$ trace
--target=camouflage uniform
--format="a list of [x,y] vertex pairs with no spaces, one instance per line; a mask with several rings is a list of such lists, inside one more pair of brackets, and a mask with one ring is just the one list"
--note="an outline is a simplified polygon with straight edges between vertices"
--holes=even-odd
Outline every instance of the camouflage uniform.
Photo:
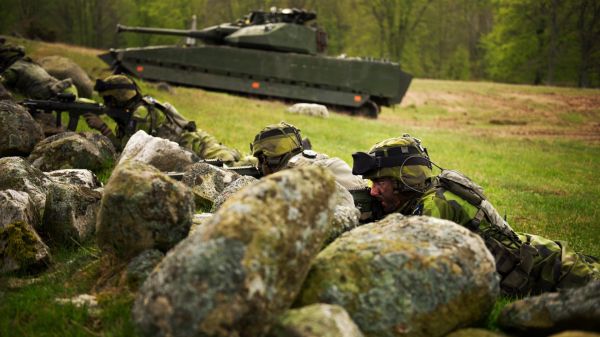
[[[70,79],[63,80],[59,80],[48,74],[41,66],[34,62],[29,58],[24,56],[24,48],[21,46],[14,46],[9,44],[5,44],[5,41],[0,41],[0,85],[13,92],[28,98],[46,100],[51,98],[60,93],[73,93],[76,97],[78,93],[76,88],[72,83]],[[56,118],[50,114],[34,114],[35,119],[42,127],[46,136],[52,135],[57,133],[64,132],[64,128],[56,125]],[[3,96],[7,98],[12,98],[4,92]]]
[[[405,134],[404,137],[390,139],[376,144],[368,154],[373,158],[390,158],[387,167],[378,166],[368,170],[368,164],[362,168],[365,178],[374,179],[388,177],[405,182],[399,188],[399,192],[410,197],[395,211],[407,215],[425,215],[452,221],[473,231],[481,236],[495,259],[497,272],[501,275],[501,287],[505,293],[513,295],[525,295],[584,285],[592,279],[600,279],[600,264],[596,258],[577,253],[568,247],[565,242],[549,240],[540,236],[514,232],[510,226],[496,226],[499,220],[494,221],[480,211],[480,207],[475,206],[464,197],[450,191],[451,187],[438,176],[432,176],[431,164],[427,165],[422,161],[410,163],[410,157],[429,161],[426,150],[422,148],[419,141]],[[394,156],[392,148],[405,148],[404,161],[390,159]],[[361,158],[355,154],[355,167]]]
[[311,165],[326,167],[330,170],[338,183],[349,190],[359,189],[367,187],[364,181],[361,177],[352,174],[350,166],[341,159],[334,157],[329,157],[311,150],[303,150],[302,141],[299,130],[292,125],[284,122],[274,125],[270,125],[266,127],[256,136],[251,148],[252,154],[256,157],[263,168],[261,169],[263,174],[265,174],[265,169],[264,165],[271,163],[270,171],[273,172],[289,168]]
[[[168,103],[162,104],[148,96],[142,97],[135,83],[124,75],[109,76],[105,81],[98,81],[95,88],[105,100],[106,105],[113,108],[122,109],[124,114],[132,114],[127,125],[117,124],[116,135],[96,116],[92,114],[83,115],[88,124],[110,138],[118,149],[122,149],[133,134],[139,130],[143,130],[151,135],[171,140],[192,151],[202,158],[207,159],[219,159],[229,165],[239,164],[240,156],[238,151],[227,147],[218,142],[214,137],[205,131],[196,128],[194,123],[186,120]],[[106,84],[99,87],[98,82]],[[114,90],[111,85],[117,85]]]
[[24,58],[15,62],[11,66],[6,69],[2,75],[2,84],[8,89],[29,98],[36,99],[48,99],[59,93],[72,93],[77,95],[77,92],[70,79],[60,81],[50,75],[40,66],[28,58]]

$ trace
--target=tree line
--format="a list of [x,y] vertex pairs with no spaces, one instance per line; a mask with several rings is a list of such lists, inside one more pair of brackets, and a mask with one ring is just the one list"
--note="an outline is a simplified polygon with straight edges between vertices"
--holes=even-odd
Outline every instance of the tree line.
[[403,69],[418,77],[465,80],[489,80],[516,83],[600,87],[600,1],[593,0],[305,0],[52,0],[4,0],[0,15],[0,33],[52,41],[57,41],[99,48],[115,48],[161,44],[181,43],[182,38],[134,34],[115,34],[116,23],[128,25],[188,29],[192,15],[196,15],[199,28],[235,20],[255,9],[268,10],[271,6],[309,9],[317,13],[317,22],[328,34],[328,54],[382,58],[400,63]]

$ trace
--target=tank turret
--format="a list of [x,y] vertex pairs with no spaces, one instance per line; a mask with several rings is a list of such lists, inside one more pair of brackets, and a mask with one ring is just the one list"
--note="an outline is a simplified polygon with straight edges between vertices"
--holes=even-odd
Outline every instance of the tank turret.
[[140,27],[131,27],[117,24],[117,33],[128,32],[151,34],[168,35],[196,38],[207,44],[228,45],[237,47],[309,54],[317,54],[325,51],[325,39],[324,32],[314,27],[308,27],[305,23],[316,18],[316,13],[295,9],[285,9],[271,12],[254,11],[233,23],[227,23],[209,27],[199,30],[188,30]]
[[316,19],[315,13],[297,9],[271,9],[271,11],[254,11],[236,21],[200,29],[181,30],[173,29],[119,26],[117,31],[180,36],[201,40],[204,45],[170,46],[151,46],[139,48],[113,49],[108,53],[98,56],[118,73],[127,73],[140,78],[222,91],[308,102],[315,102],[376,118],[382,106],[389,106],[400,103],[413,77],[401,70],[397,63],[370,59],[331,57],[321,55],[325,50],[327,39],[323,31],[306,23]]

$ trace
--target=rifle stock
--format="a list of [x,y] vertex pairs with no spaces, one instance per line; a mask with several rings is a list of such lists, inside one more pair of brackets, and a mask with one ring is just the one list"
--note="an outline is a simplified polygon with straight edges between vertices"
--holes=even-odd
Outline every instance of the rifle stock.
[[95,103],[77,102],[74,95],[59,94],[54,98],[47,100],[43,100],[27,99],[18,103],[26,108],[32,115],[39,113],[47,113],[56,112],[56,122],[57,126],[62,126],[62,112],[67,112],[69,115],[68,129],[75,132],[78,124],[79,117],[86,113],[92,113],[98,115],[106,114],[119,123],[127,124],[131,116],[123,110],[117,109],[113,109],[99,103]]

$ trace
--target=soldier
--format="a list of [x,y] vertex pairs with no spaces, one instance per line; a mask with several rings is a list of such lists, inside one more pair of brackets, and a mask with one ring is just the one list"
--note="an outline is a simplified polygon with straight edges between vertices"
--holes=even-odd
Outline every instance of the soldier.
[[28,98],[39,99],[48,99],[60,93],[72,93],[77,95],[77,91],[70,79],[63,80],[59,80],[48,74],[43,68],[28,57],[25,57],[24,48],[21,46],[14,46],[6,43],[0,39],[0,63],[2,78],[2,83],[7,89],[17,93]]
[[407,215],[425,215],[450,220],[471,230],[481,236],[495,259],[497,270],[501,277],[501,289],[507,294],[520,296],[565,288],[581,286],[591,280],[600,278],[600,264],[596,258],[576,253],[567,247],[564,242],[552,241],[536,235],[515,232],[486,199],[481,188],[463,175],[455,171],[442,170],[441,175],[435,176],[432,171],[432,165],[427,152],[418,139],[405,135],[401,137],[388,139],[375,144],[368,153],[360,152],[354,154],[353,174],[361,174],[372,181],[371,195],[381,201],[385,214],[397,212]]
[[149,96],[143,96],[139,88],[134,81],[123,75],[112,75],[103,80],[97,80],[94,88],[103,98],[105,104],[109,107],[122,110],[124,114],[131,114],[127,124],[117,123],[115,135],[99,117],[93,114],[85,114],[84,117],[91,128],[98,130],[113,141],[117,149],[122,150],[130,137],[139,130],[143,130],[151,135],[171,140],[192,151],[202,158],[207,159],[219,159],[228,165],[239,164],[240,156],[238,151],[227,147],[219,143],[213,136],[202,130],[198,129],[193,121],[188,121],[178,113],[176,109],[168,103],[161,103]]
[[[46,100],[51,98],[60,93],[70,93],[77,96],[77,90],[70,79],[63,80],[59,80],[48,74],[43,68],[28,57],[25,56],[25,52],[23,46],[16,46],[6,43],[5,40],[0,38],[0,86],[20,95],[28,98]],[[64,132],[64,128],[57,126],[55,118],[49,114],[36,114],[34,117],[39,124],[43,127],[46,136],[62,132]],[[6,98],[11,98],[10,94],[4,93],[0,95]]]
[[289,123],[281,122],[281,123],[267,126],[257,134],[251,146],[251,154],[258,159],[259,171],[264,175],[274,173],[283,169],[308,165],[316,165],[329,168],[335,177],[337,182],[348,190],[356,190],[364,188],[366,184],[361,178],[352,174],[351,169],[348,164],[336,157],[331,158],[324,154],[321,154],[311,150],[303,150],[301,131]]

